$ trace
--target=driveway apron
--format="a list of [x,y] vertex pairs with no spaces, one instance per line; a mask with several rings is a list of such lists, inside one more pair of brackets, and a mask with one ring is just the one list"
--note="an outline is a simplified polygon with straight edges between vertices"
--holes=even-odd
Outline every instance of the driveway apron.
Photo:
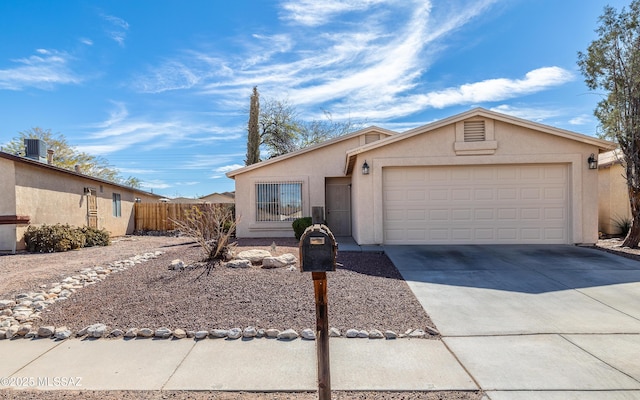
[[605,391],[640,399],[640,376],[637,360],[640,356],[640,262],[590,248],[558,245],[457,245],[453,246],[385,246],[385,251],[402,274],[411,289],[443,335],[443,341],[491,398],[504,398],[506,391],[522,391],[519,398],[553,398],[563,391],[582,393]]

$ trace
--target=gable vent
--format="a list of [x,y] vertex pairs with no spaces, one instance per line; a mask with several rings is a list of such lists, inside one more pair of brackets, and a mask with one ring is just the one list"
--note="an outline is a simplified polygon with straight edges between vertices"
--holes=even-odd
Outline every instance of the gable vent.
[[477,142],[486,140],[485,123],[484,121],[464,121],[464,142]]

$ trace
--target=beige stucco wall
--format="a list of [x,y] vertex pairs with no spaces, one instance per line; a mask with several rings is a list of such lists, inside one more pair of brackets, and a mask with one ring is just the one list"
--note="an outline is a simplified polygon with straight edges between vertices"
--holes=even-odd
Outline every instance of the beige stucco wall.
[[[132,233],[134,229],[134,222],[133,205],[137,196],[144,202],[157,201],[155,197],[148,196],[140,192],[63,172],[23,163],[12,163],[15,167],[15,196],[17,200],[15,213],[19,215],[29,215],[31,225],[52,224],[60,223],[75,226],[86,226],[88,221],[87,216],[87,196],[84,191],[85,187],[94,188],[97,196],[98,204],[98,228],[108,230],[112,236],[119,236]],[[119,193],[121,197],[121,217],[113,217],[113,193]],[[18,250],[24,248],[23,236],[27,226],[19,226],[16,231],[17,245]]]
[[626,180],[624,177],[625,172],[623,166],[619,163],[613,163],[605,166],[601,166],[599,170],[599,205],[598,209],[599,229],[602,233],[613,235],[619,234],[620,230],[617,226],[616,221],[627,219],[631,219],[631,214]]
[[303,216],[311,216],[311,207],[322,206],[326,211],[325,200],[325,177],[344,177],[344,167],[346,151],[362,145],[360,138],[356,136],[330,145],[267,165],[261,168],[236,175],[236,195],[235,199],[238,222],[237,231],[237,237],[293,237],[294,233],[290,221],[284,222],[255,222],[255,184],[260,182],[290,180],[302,182],[303,210]]
[[[460,143],[460,129],[458,129],[458,142],[456,146],[456,122],[439,127],[427,126],[424,131],[415,130],[357,150],[351,179],[352,189],[352,235],[359,244],[383,244],[383,193],[382,170],[387,167],[416,166],[479,165],[548,164],[566,164],[569,177],[568,224],[569,242],[583,244],[596,243],[598,236],[598,171],[588,169],[587,159],[591,153],[598,154],[599,146],[574,139],[572,135],[554,134],[527,127],[485,117],[486,125],[492,129],[485,143]],[[366,144],[363,136],[307,152],[236,175],[236,209],[239,215],[238,237],[273,237],[294,235],[289,223],[255,223],[255,183],[262,181],[299,180],[303,181],[303,199],[304,215],[309,215],[312,206],[325,206],[325,178],[345,176],[345,152]],[[360,168],[366,159],[370,167],[370,175],[362,175]],[[404,135],[404,140],[397,140]]]
[[[3,188],[0,191],[0,215],[16,215],[16,200],[14,186],[15,188],[15,172],[14,165],[12,161],[0,158],[0,188]],[[0,251],[13,251],[16,244],[16,225],[0,225]]]
[[588,169],[586,160],[591,153],[598,153],[597,147],[573,140],[498,121],[495,121],[495,139],[497,146],[493,155],[456,155],[454,144],[456,140],[455,123],[410,138],[359,154],[355,166],[361,165],[365,158],[371,169],[370,175],[354,173],[352,179],[353,201],[353,237],[359,244],[379,244],[383,242],[382,169],[389,166],[472,165],[503,164],[562,163],[569,165],[571,194],[569,207],[571,226],[569,230],[572,243],[596,243],[598,235],[597,207],[598,201],[598,178],[597,171]]

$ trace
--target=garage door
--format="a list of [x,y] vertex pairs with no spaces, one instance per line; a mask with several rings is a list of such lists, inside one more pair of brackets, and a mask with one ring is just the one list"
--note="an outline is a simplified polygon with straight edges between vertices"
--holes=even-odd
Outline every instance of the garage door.
[[544,164],[540,165],[462,166],[432,167],[393,167],[383,168],[383,218],[385,244],[484,244],[507,243],[517,244],[536,243],[563,244],[569,243],[569,211],[568,166],[561,164]]

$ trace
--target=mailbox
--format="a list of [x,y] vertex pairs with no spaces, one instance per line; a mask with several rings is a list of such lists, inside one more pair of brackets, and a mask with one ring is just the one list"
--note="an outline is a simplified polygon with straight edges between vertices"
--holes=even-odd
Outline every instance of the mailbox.
[[327,226],[320,224],[314,224],[306,229],[301,237],[299,245],[301,272],[316,272],[335,271],[336,267],[337,243],[334,236]]

